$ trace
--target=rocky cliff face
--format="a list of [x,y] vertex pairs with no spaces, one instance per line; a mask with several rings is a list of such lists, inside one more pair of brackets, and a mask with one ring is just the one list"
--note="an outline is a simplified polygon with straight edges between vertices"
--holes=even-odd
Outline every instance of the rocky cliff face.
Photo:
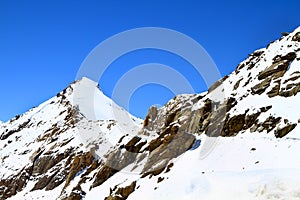
[[[143,122],[127,113],[102,94],[95,83],[85,78],[72,84],[57,96],[20,116],[0,125],[0,199],[96,199],[190,199],[209,198],[214,199],[219,197],[207,193],[218,191],[221,196],[227,194],[236,195],[235,187],[226,185],[226,190],[214,190],[214,186],[223,188],[222,181],[229,182],[237,181],[246,188],[243,195],[254,198],[261,197],[268,198],[273,196],[299,198],[298,186],[289,186],[293,182],[281,173],[271,171],[272,176],[283,182],[284,187],[281,185],[267,188],[273,184],[273,179],[266,183],[264,173],[254,176],[262,181],[256,183],[257,187],[249,190],[250,180],[225,178],[219,179],[218,184],[214,182],[220,171],[235,172],[234,176],[241,172],[248,177],[254,177],[246,172],[270,169],[300,169],[300,162],[295,152],[300,151],[300,116],[298,110],[300,99],[300,28],[272,43],[265,48],[255,51],[244,61],[237,66],[236,70],[211,86],[206,93],[190,95],[180,95],[171,100],[162,108],[151,107],[147,116]],[[92,91],[93,101],[85,101],[86,91]],[[96,103],[91,107],[90,102]]]

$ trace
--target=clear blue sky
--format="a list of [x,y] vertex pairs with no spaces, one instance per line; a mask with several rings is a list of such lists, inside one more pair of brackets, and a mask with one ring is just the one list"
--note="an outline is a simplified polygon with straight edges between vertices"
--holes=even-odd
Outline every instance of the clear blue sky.
[[[236,65],[244,59],[254,50],[265,46],[271,41],[281,37],[280,32],[291,31],[300,25],[300,2],[288,0],[280,1],[273,0],[231,1],[203,1],[199,0],[191,1],[167,0],[131,1],[100,1],[42,0],[35,1],[29,0],[24,1],[2,0],[0,4],[0,67],[1,71],[0,86],[1,95],[0,102],[0,119],[5,121],[39,104],[55,95],[73,81],[79,67],[84,59],[95,46],[107,38],[122,31],[134,28],[152,26],[164,27],[179,31],[193,38],[205,48],[214,60],[223,76],[228,74],[235,69]],[[115,83],[121,75],[121,70],[115,70],[120,66],[127,66],[126,70],[138,64],[156,62],[174,66],[178,68],[187,65],[184,61],[167,53],[149,50],[149,51],[131,53],[117,60],[110,69],[110,73],[99,82],[105,94],[109,96]],[[163,104],[174,95],[165,88],[154,85],[149,85],[139,89],[133,96],[130,105],[130,112],[143,118],[150,104]],[[202,80],[190,77],[194,82],[197,93],[207,89]],[[156,93],[158,97],[154,97]]]

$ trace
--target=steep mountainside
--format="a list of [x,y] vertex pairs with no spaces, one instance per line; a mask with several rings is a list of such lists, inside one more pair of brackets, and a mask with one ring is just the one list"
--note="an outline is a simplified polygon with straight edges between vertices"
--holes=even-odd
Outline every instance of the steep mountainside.
[[136,199],[231,199],[238,197],[242,199],[300,199],[300,161],[298,153],[300,149],[300,115],[298,110],[300,99],[300,27],[290,34],[286,34],[266,47],[253,52],[246,60],[239,64],[234,72],[215,83],[204,94],[180,95],[171,100],[162,108],[151,107],[144,122],[132,116],[118,106],[102,93],[95,82],[85,78],[72,84],[56,96],[26,113],[0,125],[0,199],[105,199],[109,200]]

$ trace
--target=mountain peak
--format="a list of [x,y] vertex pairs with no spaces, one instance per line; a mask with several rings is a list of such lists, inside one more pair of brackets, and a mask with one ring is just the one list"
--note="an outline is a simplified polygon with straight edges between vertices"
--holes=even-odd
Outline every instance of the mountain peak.
[[115,120],[120,115],[124,116],[124,121],[127,117],[129,121],[134,118],[138,121],[139,120],[131,115],[124,109],[118,105],[111,99],[104,94],[99,87],[98,83],[88,78],[84,77],[77,81],[76,81],[61,93],[62,95],[66,94],[66,98],[70,101],[72,105],[79,108],[79,112],[83,114],[87,119],[94,120]]
[[95,81],[87,77],[82,77],[82,78],[74,82],[76,84],[82,84],[93,87],[98,86],[98,83]]

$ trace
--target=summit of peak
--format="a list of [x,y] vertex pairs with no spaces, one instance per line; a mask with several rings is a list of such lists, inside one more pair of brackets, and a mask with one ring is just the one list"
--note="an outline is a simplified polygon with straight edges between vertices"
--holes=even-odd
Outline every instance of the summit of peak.
[[77,80],[72,84],[77,85],[84,85],[88,87],[88,86],[91,87],[99,87],[98,82],[91,79],[87,77],[82,77],[82,78]]
[[99,84],[97,82],[87,77],[83,77],[77,81],[83,83],[97,84]]

